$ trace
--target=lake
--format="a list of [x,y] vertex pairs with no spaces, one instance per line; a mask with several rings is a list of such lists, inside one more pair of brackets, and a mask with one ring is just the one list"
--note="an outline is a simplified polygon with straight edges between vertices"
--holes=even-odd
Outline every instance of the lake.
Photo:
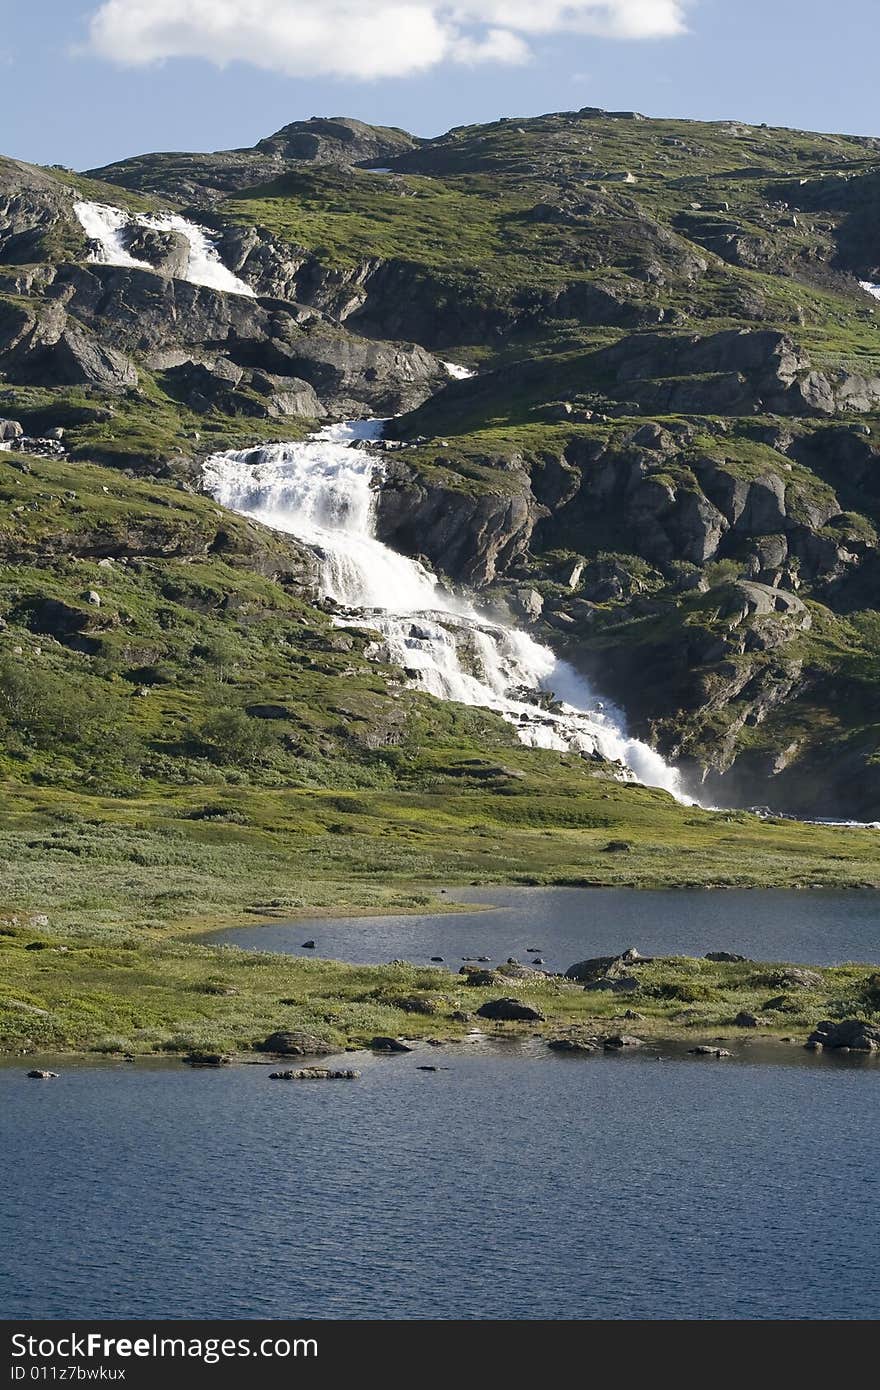
[[[5,1318],[252,1318],[783,1319],[872,1318],[880,1312],[877,1128],[880,1121],[880,1062],[865,1058],[830,1058],[777,1048],[771,1063],[758,1045],[743,1049],[743,1060],[659,1059],[655,1053],[563,1057],[532,1044],[500,1046],[477,1041],[399,1056],[346,1059],[364,1069],[359,1082],[270,1083],[265,1065],[195,1072],[178,1063],[56,1063],[59,1081],[27,1081],[23,1058],[0,1065],[0,1131],[5,1173],[0,1205],[0,1311]],[[449,1070],[419,1072],[426,1061]]]
[[[562,971],[578,960],[635,946],[644,954],[702,954],[712,950],[728,950],[757,959],[829,964],[851,961],[880,963],[880,893],[872,890],[667,890],[468,887],[447,892],[449,902],[482,905],[482,910],[460,913],[309,919],[215,932],[207,940],[254,949],[320,956],[359,963],[386,963],[395,958],[423,964],[438,955],[457,970],[462,959],[487,955],[497,963],[511,956],[527,961],[529,947],[538,947],[548,970]],[[315,952],[301,949],[308,938],[316,940]]]

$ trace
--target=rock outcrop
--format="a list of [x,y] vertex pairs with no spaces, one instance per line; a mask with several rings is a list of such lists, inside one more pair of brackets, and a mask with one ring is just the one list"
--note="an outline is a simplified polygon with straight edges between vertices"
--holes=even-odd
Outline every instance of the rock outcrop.
[[821,1021],[807,1039],[807,1046],[826,1048],[830,1050],[843,1049],[861,1052],[874,1052],[880,1050],[880,1028],[863,1020],[851,1018],[838,1021]]
[[140,192],[161,194],[187,204],[209,207],[231,193],[276,180],[290,170],[305,165],[333,165],[348,166],[369,163],[381,164],[415,148],[421,142],[401,129],[373,126],[347,117],[317,118],[292,122],[250,148],[222,151],[212,154],[158,153],[139,156],[90,171],[91,176]]
[[678,336],[647,334],[627,338],[595,355],[589,369],[601,376],[612,373],[610,394],[635,403],[643,410],[661,414],[716,414],[741,416],[761,412],[796,415],[830,415],[840,411],[866,412],[880,407],[880,376],[858,374],[846,371],[822,372],[814,369],[807,354],[784,334],[770,330],[733,329],[705,337],[694,334]]
[[483,585],[508,568],[526,550],[536,519],[542,513],[531,492],[527,473],[505,475],[497,491],[485,491],[473,494],[426,479],[402,460],[393,456],[384,469],[378,498],[377,521],[379,538],[395,549],[427,557],[439,570],[469,584]]

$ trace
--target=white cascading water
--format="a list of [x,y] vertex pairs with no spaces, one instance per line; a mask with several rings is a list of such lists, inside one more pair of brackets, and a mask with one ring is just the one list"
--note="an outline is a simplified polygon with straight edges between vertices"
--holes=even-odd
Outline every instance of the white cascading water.
[[[204,487],[222,505],[299,539],[320,555],[323,593],[350,612],[339,621],[379,631],[382,639],[379,656],[405,670],[412,685],[442,699],[493,709],[514,725],[521,740],[529,746],[600,754],[623,765],[637,781],[666,790],[688,805],[678,772],[645,743],[627,736],[622,713],[596,697],[585,680],[572,667],[526,633],[486,618],[470,603],[447,591],[421,563],[398,554],[375,538],[376,478],[381,472],[381,459],[352,443],[381,436],[383,421],[361,421],[327,426],[304,442],[268,445],[245,451],[214,454],[205,464]],[[556,697],[546,709],[542,696]]]
[[450,377],[457,380],[463,380],[472,378],[477,374],[474,370],[460,364],[449,361],[442,361],[441,365],[445,368]]
[[186,273],[181,277],[189,282],[233,294],[254,297],[253,289],[233,274],[223,263],[207,230],[174,213],[134,214],[115,207],[94,202],[80,201],[73,208],[86,234],[96,247],[95,263],[142,269],[157,273],[155,266],[132,255],[126,248],[124,234],[131,226],[182,233],[189,244],[189,259]]

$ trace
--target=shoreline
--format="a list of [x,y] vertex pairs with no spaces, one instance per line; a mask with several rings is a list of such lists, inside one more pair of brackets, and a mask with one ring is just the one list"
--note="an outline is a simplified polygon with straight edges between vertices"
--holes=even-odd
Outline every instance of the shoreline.
[[[733,1064],[876,1065],[880,1070],[880,1051],[842,1049],[816,1050],[806,1047],[801,1038],[763,1033],[753,1036],[718,1034],[710,1037],[652,1033],[642,1039],[640,1046],[598,1048],[593,1051],[564,1051],[549,1047],[553,1034],[542,1035],[527,1031],[501,1033],[480,1032],[445,1038],[401,1037],[409,1050],[394,1053],[355,1044],[320,1056],[236,1053],[216,1064],[193,1062],[182,1054],[143,1054],[126,1056],[83,1050],[56,1050],[32,1054],[0,1053],[0,1072],[67,1066],[105,1070],[147,1069],[174,1072],[225,1072],[249,1068],[280,1069],[359,1067],[366,1065],[417,1065],[434,1058],[439,1065],[428,1070],[447,1071],[445,1063],[463,1055],[487,1058],[503,1056],[524,1062],[554,1057],[562,1064],[636,1059],[671,1062],[724,1060]],[[702,1046],[720,1049],[720,1057],[695,1051]]]
[[871,1018],[880,1010],[880,968],[866,962],[819,966],[739,958],[717,960],[686,955],[645,957],[631,951],[582,963],[586,968],[577,979],[510,961],[485,968],[473,961],[454,972],[446,965],[397,962],[370,965],[226,945],[208,945],[180,934],[98,948],[91,942],[34,940],[34,926],[22,923],[3,932],[7,989],[0,1059],[51,1055],[119,1060],[218,1057],[256,1062],[277,1052],[265,1042],[278,1032],[294,1036],[295,1050],[278,1049],[278,1058],[336,1056],[366,1047],[377,1037],[453,1047],[475,1033],[498,1040],[567,1040],[573,1051],[600,1047],[610,1035],[631,1035],[639,1046],[803,1045],[821,1019]]

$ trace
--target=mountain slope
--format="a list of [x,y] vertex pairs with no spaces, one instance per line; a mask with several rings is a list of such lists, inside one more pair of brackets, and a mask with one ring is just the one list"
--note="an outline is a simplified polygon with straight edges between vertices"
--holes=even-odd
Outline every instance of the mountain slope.
[[[83,177],[8,163],[0,169],[0,408],[33,432],[63,426],[69,455],[193,483],[209,447],[302,435],[315,418],[401,413],[390,431],[378,515],[383,539],[481,591],[481,600],[563,651],[627,709],[634,730],[681,759],[720,801],[873,818],[880,814],[877,527],[880,519],[880,350],[876,299],[860,282],[880,281],[880,141],[741,125],[658,120],[592,109],[454,130],[432,141],[340,118],[294,123],[247,151],[140,156]],[[79,196],[137,213],[181,210],[212,230],[222,261],[254,291],[246,298],[191,284],[173,272],[180,245],[148,237],[151,269],[94,264],[73,208]],[[434,353],[468,363],[478,376],[450,382]]]

